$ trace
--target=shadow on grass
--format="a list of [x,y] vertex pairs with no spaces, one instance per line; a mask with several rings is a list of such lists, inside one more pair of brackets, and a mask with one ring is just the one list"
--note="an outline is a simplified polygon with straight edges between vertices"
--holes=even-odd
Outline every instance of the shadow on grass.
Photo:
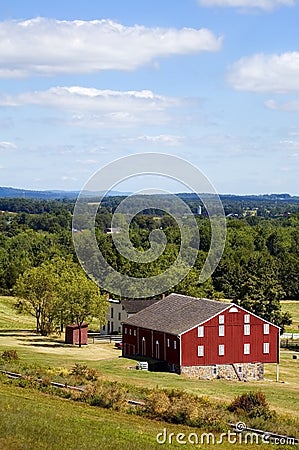
[[14,337],[19,338],[24,336],[24,333],[26,333],[26,336],[36,336],[36,333],[32,330],[0,330],[0,337]]

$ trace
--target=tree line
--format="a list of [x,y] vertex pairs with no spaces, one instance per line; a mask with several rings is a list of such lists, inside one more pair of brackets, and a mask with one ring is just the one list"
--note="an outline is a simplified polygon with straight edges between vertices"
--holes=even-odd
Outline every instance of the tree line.
[[[94,315],[104,320],[105,315],[104,300],[108,293],[100,291],[94,283],[87,278],[79,264],[73,247],[71,230],[72,218],[72,203],[42,201],[43,207],[34,200],[26,200],[26,207],[29,212],[24,211],[24,204],[15,204],[15,211],[5,211],[0,214],[0,293],[4,295],[15,294],[24,301],[18,304],[19,309],[26,309],[36,316],[38,332],[47,333],[60,324],[72,320],[82,322],[82,315],[75,314],[75,309],[70,306],[78,301],[71,295],[76,292],[79,299],[80,285],[83,293],[84,279],[88,284],[90,298],[98,298],[98,302],[90,301],[93,308],[86,313],[83,320]],[[173,287],[171,291],[199,297],[216,298],[228,298],[249,310],[282,327],[290,322],[290,315],[281,313],[280,300],[285,299],[299,300],[299,213],[293,213],[288,216],[274,219],[257,217],[227,219],[227,236],[225,249],[220,262],[212,277],[203,284],[197,282],[209,249],[211,232],[208,217],[196,217],[200,235],[199,251],[194,265],[185,279]],[[144,264],[128,260],[118,253],[113,242],[113,236],[104,232],[111,224],[112,212],[104,206],[96,215],[96,236],[100,250],[109,264],[120,272],[135,277],[148,277],[162,273],[174,263],[180,249],[180,231],[173,217],[164,213],[159,215],[141,213],[134,217],[130,225],[130,238],[134,246],[142,252],[150,247],[149,234],[156,229],[163,230],[167,238],[166,249],[158,259],[150,263]],[[39,285],[48,286],[52,289],[52,295],[45,288],[43,296],[38,289]],[[42,304],[37,306],[35,302],[39,299]],[[192,248],[192,236],[190,236],[190,244]],[[36,292],[32,289],[36,282]],[[39,277],[44,277],[42,283]]]

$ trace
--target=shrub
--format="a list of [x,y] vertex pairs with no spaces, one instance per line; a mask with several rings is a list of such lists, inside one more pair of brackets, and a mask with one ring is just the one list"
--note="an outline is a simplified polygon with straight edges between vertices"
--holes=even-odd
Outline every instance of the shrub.
[[168,395],[165,391],[157,390],[156,390],[152,392],[146,397],[146,412],[150,417],[155,418],[161,418],[165,416],[165,414],[169,409],[171,404]]
[[229,411],[238,413],[243,412],[247,413],[248,417],[252,418],[261,417],[265,419],[269,419],[273,417],[275,413],[271,411],[267,402],[266,397],[264,393],[260,391],[256,392],[251,392],[243,394],[235,398],[232,403],[228,406]]
[[87,365],[84,365],[79,363],[75,363],[75,364],[71,371],[71,375],[75,376],[84,377],[85,377],[88,370],[88,369]]
[[1,358],[5,360],[6,361],[15,361],[19,360],[19,356],[18,355],[17,350],[7,350],[2,353]]

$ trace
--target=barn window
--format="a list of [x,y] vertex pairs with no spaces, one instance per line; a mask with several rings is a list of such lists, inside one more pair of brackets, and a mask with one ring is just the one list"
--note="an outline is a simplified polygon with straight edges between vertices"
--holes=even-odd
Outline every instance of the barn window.
[[224,315],[219,315],[219,324],[224,324]]
[[218,347],[218,355],[220,356],[224,356],[225,352],[225,349],[224,344],[220,344]]
[[229,313],[234,313],[238,312],[238,309],[236,307],[232,307],[229,309]]
[[198,347],[198,357],[203,357],[204,355],[204,346],[200,345]]
[[244,335],[250,335],[250,324],[245,324],[244,327]]
[[250,345],[251,344],[248,343],[244,344],[244,354],[250,354]]
[[127,328],[125,328],[125,334],[127,334]]
[[242,368],[241,364],[238,368],[238,372],[241,373],[242,373]]
[[129,335],[133,334],[132,333],[132,330],[130,328],[129,330]]
[[204,326],[198,326],[198,337],[204,337]]
[[245,314],[244,317],[244,322],[245,324],[248,323],[246,324],[250,323],[250,315],[249,314]]
[[224,336],[225,334],[225,332],[224,325],[219,325],[219,336]]
[[264,343],[263,346],[263,352],[264,354],[268,354],[269,352],[269,343]]
[[213,375],[217,375],[216,376],[218,375],[218,369],[217,365],[214,365],[213,368]]
[[134,336],[136,336],[136,330],[134,330]]
[[264,325],[264,334],[269,334],[269,325],[270,324],[266,323]]
[[167,339],[167,347],[170,347],[170,341],[171,340]]
[[173,346],[175,350],[176,348],[176,341],[174,341]]

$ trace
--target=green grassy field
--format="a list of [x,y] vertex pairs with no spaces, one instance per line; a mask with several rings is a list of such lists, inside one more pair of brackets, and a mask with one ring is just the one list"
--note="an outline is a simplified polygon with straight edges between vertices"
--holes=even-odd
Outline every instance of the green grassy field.
[[288,332],[299,333],[299,301],[283,301],[281,302],[282,306],[282,310],[285,312],[289,312],[291,314],[293,322],[291,326],[287,326],[285,331]]
[[[82,450],[140,450],[168,448],[178,448],[197,449],[209,448],[213,450],[220,448],[241,450],[245,447],[243,443],[230,444],[224,436],[222,444],[207,444],[206,436],[202,436],[203,431],[198,429],[184,426],[177,426],[118,412],[114,412],[68,400],[51,397],[41,393],[0,384],[0,446],[1,450],[64,450],[69,449]],[[269,444],[252,444],[247,443],[246,447],[250,450],[265,450],[269,448]],[[165,429],[167,430],[167,442],[163,444],[157,442],[157,435]],[[203,444],[195,445],[188,443],[189,436],[193,443],[195,433],[200,441],[204,439]],[[188,442],[185,444],[178,444],[175,439],[180,432],[186,436],[179,438]],[[279,448],[290,449],[294,446],[284,446]],[[216,442],[220,437],[218,432],[215,437]],[[169,445],[169,437],[172,441]],[[171,433],[175,434],[170,438]],[[228,427],[227,432],[231,429]]]
[[12,297],[5,297],[1,296],[0,299],[0,330],[3,329],[19,330],[22,329],[35,329],[35,321],[34,317],[28,314],[16,314],[16,311],[12,308],[16,300]]

